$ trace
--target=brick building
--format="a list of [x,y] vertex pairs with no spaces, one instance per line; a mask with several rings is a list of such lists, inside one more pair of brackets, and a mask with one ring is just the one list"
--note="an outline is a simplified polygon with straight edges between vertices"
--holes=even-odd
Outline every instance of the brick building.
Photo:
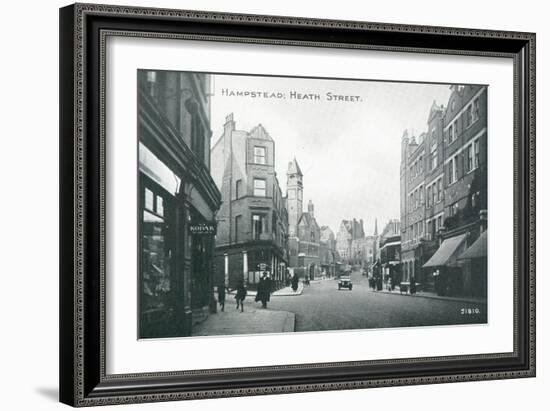
[[487,209],[487,87],[474,85],[463,86],[453,85],[447,106],[439,106],[434,102],[430,110],[427,122],[428,130],[416,137],[405,132],[402,139],[401,166],[401,252],[403,281],[407,282],[412,278],[425,289],[434,290],[441,294],[486,295],[486,257],[475,260],[460,258],[461,254],[476,241],[486,227]]
[[150,338],[191,335],[193,324],[204,319],[208,315],[213,299],[213,274],[212,258],[214,251],[215,213],[221,202],[221,195],[210,174],[210,76],[205,74],[147,70],[138,70],[138,147],[139,152],[138,179],[139,223],[138,227],[139,249],[139,338]]
[[222,192],[222,205],[216,216],[217,226],[215,261],[215,269],[217,281],[226,283],[230,288],[235,288],[239,280],[244,279],[250,288],[254,288],[263,272],[269,273],[276,288],[284,283],[288,261],[287,249],[288,217],[285,202],[274,167],[275,159],[275,142],[261,124],[249,131],[237,130],[233,116],[231,113],[226,119],[223,133],[211,150],[212,164],[212,176]]

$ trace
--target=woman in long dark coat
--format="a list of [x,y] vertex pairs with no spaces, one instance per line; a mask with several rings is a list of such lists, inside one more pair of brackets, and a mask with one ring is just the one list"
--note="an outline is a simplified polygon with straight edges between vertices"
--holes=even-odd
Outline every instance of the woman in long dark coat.
[[295,273],[291,280],[292,288],[293,291],[296,292],[297,292],[299,279],[298,278],[298,277]]
[[271,286],[269,277],[265,274],[260,280],[258,285],[257,294],[255,300],[256,302],[261,301],[262,305],[262,308],[267,308],[267,302],[270,300]]

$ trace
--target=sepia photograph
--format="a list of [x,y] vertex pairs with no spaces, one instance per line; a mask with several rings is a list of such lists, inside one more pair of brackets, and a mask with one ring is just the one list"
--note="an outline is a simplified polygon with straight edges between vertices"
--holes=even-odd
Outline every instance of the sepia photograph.
[[487,238],[488,204],[487,153],[487,85],[427,83],[363,79],[312,78],[141,69],[137,71],[138,231],[138,339],[376,329],[380,328],[454,326],[488,323]]

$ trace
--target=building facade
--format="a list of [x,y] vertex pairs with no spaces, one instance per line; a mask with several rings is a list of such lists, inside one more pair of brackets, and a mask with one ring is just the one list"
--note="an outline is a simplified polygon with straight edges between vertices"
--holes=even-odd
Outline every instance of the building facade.
[[226,119],[223,134],[211,149],[212,167],[212,176],[222,193],[222,204],[216,216],[217,226],[215,262],[216,280],[220,283],[224,283],[230,288],[235,288],[240,280],[244,281],[253,290],[264,272],[272,277],[272,284],[276,287],[282,286],[286,277],[286,269],[288,265],[287,240],[288,234],[288,216],[279,182],[274,168],[275,158],[275,142],[261,124],[249,131],[237,130],[233,115],[229,114]]
[[401,253],[403,281],[410,282],[412,278],[426,290],[455,295],[486,295],[486,261],[472,265],[470,260],[461,261],[459,257],[480,235],[486,226],[487,206],[487,87],[472,85],[465,86],[453,85],[447,106],[439,106],[434,102],[430,110],[427,122],[428,130],[417,137],[403,133],[400,180],[401,202]]
[[340,261],[339,260],[339,256],[336,250],[336,238],[333,231],[327,226],[322,226],[320,230],[320,254],[321,274],[327,277],[332,277],[338,274]]
[[302,277],[308,276],[312,280],[321,273],[321,229],[315,217],[314,206],[313,202],[309,200],[307,208],[307,212],[303,212],[303,175],[295,157],[288,165],[287,174],[287,188],[286,205],[289,218],[289,252],[290,266],[293,272]]
[[140,251],[138,263],[139,277],[139,338],[149,338],[191,335],[193,324],[204,319],[213,305],[213,274],[212,258],[214,251],[215,213],[220,206],[221,194],[210,175],[210,76],[205,74],[162,71],[138,70],[138,185],[139,215],[138,234]]
[[401,265],[401,235],[400,220],[390,220],[386,225],[380,235],[379,244],[379,255],[381,271],[385,282],[390,284],[390,286],[399,284],[402,280]]
[[360,264],[365,254],[365,248],[366,246],[363,219],[357,220],[354,218],[350,220],[342,220],[338,231],[336,235],[336,248],[343,263],[350,264]]

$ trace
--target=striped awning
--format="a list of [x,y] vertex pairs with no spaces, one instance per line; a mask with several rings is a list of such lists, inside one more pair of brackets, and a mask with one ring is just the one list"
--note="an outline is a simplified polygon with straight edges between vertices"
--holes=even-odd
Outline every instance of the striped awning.
[[453,265],[456,261],[456,257],[463,251],[463,247],[466,238],[466,234],[462,234],[444,240],[440,246],[434,254],[423,266],[424,268],[429,267],[436,267],[449,265]]
[[460,259],[487,258],[487,231],[483,231],[480,235],[478,239],[464,252],[457,258]]

